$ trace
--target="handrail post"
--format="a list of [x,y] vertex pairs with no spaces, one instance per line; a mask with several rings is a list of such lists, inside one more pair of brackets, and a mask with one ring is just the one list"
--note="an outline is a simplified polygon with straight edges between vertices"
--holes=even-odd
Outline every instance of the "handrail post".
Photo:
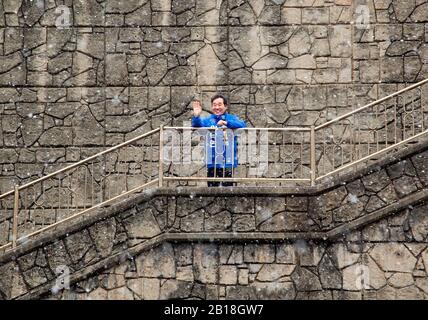
[[310,139],[310,158],[311,182],[311,186],[315,186],[316,172],[316,168],[315,149],[315,126],[313,125],[311,126]]
[[17,245],[17,234],[18,222],[19,202],[19,186],[15,185],[14,190],[14,199],[13,218],[12,237],[12,246],[14,249]]
[[163,142],[164,144],[163,137],[164,127],[162,124],[160,127],[159,152],[159,173],[158,171],[159,179],[159,187],[162,187],[163,185]]

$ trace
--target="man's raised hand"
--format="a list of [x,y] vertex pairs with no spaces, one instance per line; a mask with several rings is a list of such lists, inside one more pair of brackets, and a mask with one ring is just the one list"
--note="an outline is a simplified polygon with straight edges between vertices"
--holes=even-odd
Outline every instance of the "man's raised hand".
[[219,120],[221,121],[218,121],[217,125],[220,127],[227,126],[227,121],[223,120]]
[[200,101],[196,100],[194,100],[192,101],[193,115],[198,116],[201,114],[202,110],[201,104]]

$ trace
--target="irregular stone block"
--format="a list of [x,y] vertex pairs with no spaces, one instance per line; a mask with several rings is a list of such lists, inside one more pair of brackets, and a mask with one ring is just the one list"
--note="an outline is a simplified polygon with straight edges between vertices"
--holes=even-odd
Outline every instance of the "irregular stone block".
[[[188,84],[195,84],[196,77],[196,73],[195,69],[188,66],[179,66],[175,68],[170,70],[169,70],[163,79],[161,83],[164,85],[173,86],[180,86]],[[216,71],[220,75],[225,75],[220,71]]]
[[412,21],[417,22],[428,22],[428,16],[427,11],[428,13],[428,7],[427,3],[423,3],[423,4],[418,5],[412,13],[410,17]]
[[414,280],[411,274],[407,273],[402,273],[396,272],[398,273],[394,273],[388,280],[388,284],[396,288],[400,288],[409,286],[414,284]]
[[95,224],[89,228],[90,235],[94,242],[95,246],[102,257],[108,256],[112,251],[114,243],[116,232],[116,223],[115,219],[106,219],[108,220],[101,221]]
[[295,268],[295,265],[277,264],[264,264],[260,270],[257,275],[256,280],[264,282],[273,282],[277,281],[286,276],[287,276],[291,275]]
[[[227,69],[225,65],[220,61],[215,52],[213,47],[208,45],[199,50],[197,54],[196,62],[196,66],[197,80],[199,84],[204,85],[217,85],[223,83],[224,80],[227,73]],[[192,83],[193,78],[190,78],[188,83]]]
[[322,290],[322,287],[319,279],[317,275],[305,268],[297,267],[291,276],[292,279],[298,291],[305,291]]
[[370,255],[381,268],[385,271],[410,272],[412,272],[415,266],[417,260],[416,259],[403,244],[384,243],[386,244],[378,244],[371,250]]
[[146,68],[146,69],[148,76],[149,83],[153,85],[159,84],[160,81],[164,78],[168,71],[167,64],[167,59],[163,56],[158,56],[156,57],[147,59]]
[[88,0],[86,1],[77,1],[73,2],[73,12],[78,13],[74,15],[75,21],[74,21],[77,26],[104,26],[105,11],[102,5],[95,0]]
[[238,215],[240,216],[233,217],[233,222],[232,227],[233,231],[242,232],[254,231],[255,229],[255,219],[253,215]]
[[240,28],[242,27],[234,27],[230,29],[230,45],[239,53],[243,60],[246,66],[250,66],[254,64],[259,58],[261,53],[262,48],[260,43],[260,39],[258,33],[258,28],[256,27]]
[[65,244],[68,252],[73,262],[77,262],[82,259],[92,245],[92,241],[87,230],[83,230],[82,232],[75,233],[66,237],[65,240]]
[[328,24],[329,22],[329,8],[325,7],[321,7],[319,8],[306,8],[302,9],[302,23],[305,24]]
[[30,29],[24,29],[24,34],[23,32],[24,40],[24,50],[31,50],[35,48],[40,46],[46,42],[46,28],[32,28]]
[[87,107],[81,107],[74,115],[72,122],[74,135],[73,144],[76,145],[91,145],[96,144],[101,145],[104,143],[104,139],[105,129],[94,116],[91,109]]
[[403,58],[399,57],[386,57],[381,60],[381,80],[385,82],[398,82],[403,81]]
[[271,245],[256,245],[251,244],[244,246],[244,262],[265,263],[270,263],[274,262],[275,258],[275,247]]
[[0,73],[4,73],[8,72],[13,69],[19,66],[23,61],[21,54],[19,52],[15,52],[15,53],[2,58],[0,62]]
[[123,54],[106,54],[106,78],[107,84],[112,85],[127,85],[129,81],[126,60],[126,56]]
[[[276,54],[270,53],[259,60],[253,65],[253,69],[255,70],[282,69],[287,67],[288,59],[285,57]],[[289,68],[293,68],[292,66],[288,65]],[[291,59],[290,61],[290,62],[294,59]]]
[[257,299],[281,300],[286,300],[295,299],[296,292],[292,283],[291,282],[271,283],[260,283],[256,282],[250,286],[255,289]]
[[237,283],[237,279],[238,269],[234,266],[220,266],[219,269],[219,284],[230,285],[236,285]]
[[412,193],[418,190],[417,186],[415,184],[414,178],[406,176],[404,176],[400,178],[393,181],[394,187],[397,193],[398,197],[402,198],[403,197]]
[[305,54],[309,53],[311,46],[311,39],[309,34],[307,30],[302,28],[297,31],[293,35],[289,40],[289,46],[290,54],[291,54],[295,57]]
[[414,156],[411,158],[412,162],[415,167],[418,174],[418,176],[424,186],[428,186],[428,151],[426,151]]
[[351,44],[349,39],[351,39],[351,28],[348,26],[333,26],[329,28],[329,34],[330,48],[332,57],[350,57],[352,52],[351,48]]
[[138,238],[151,238],[161,233],[159,226],[154,216],[152,209],[147,209],[142,212],[140,212],[123,221],[124,225],[127,230],[129,237]]
[[215,284],[218,280],[218,271],[219,257],[217,245],[209,245],[195,245],[193,257],[194,261],[194,272],[195,280],[204,283],[210,283]]
[[146,4],[132,12],[125,15],[125,24],[131,26],[151,26],[152,24],[151,18],[152,12],[150,4],[150,2],[147,2]]
[[137,271],[140,276],[149,277],[175,278],[176,272],[175,266],[174,253],[171,244],[165,243],[161,245],[143,255],[136,258]]
[[134,297],[131,291],[126,287],[119,287],[121,288],[116,288],[108,291],[107,294],[107,299],[110,300],[134,300]]
[[24,19],[27,25],[32,26],[40,19],[44,12],[45,8],[45,2],[43,1],[39,1],[35,3],[31,2],[28,2],[24,1],[21,7],[21,8],[23,12]]
[[418,207],[413,209],[410,214],[409,219],[409,223],[411,230],[413,236],[416,241],[421,242],[425,241],[427,239],[428,233],[428,217],[426,214],[426,206],[421,206],[423,207]]
[[399,0],[393,0],[392,3],[395,14],[396,17],[399,22],[404,22],[409,16],[413,11],[415,7],[416,1],[414,0],[403,2]]
[[226,299],[231,300],[241,299],[248,300],[253,300],[257,298],[256,291],[257,290],[253,287],[240,285],[237,286],[227,286],[226,289]]
[[381,170],[368,175],[363,177],[362,180],[363,183],[365,188],[369,191],[373,192],[377,192],[381,190],[391,183],[390,179],[389,178],[384,170]]
[[113,0],[107,0],[106,5],[106,13],[127,13],[135,11],[135,10],[143,5],[149,1],[145,0],[129,0],[125,2],[120,2]]
[[72,129],[63,127],[62,128],[58,127],[54,127],[49,129],[43,133],[40,137],[39,141],[40,145],[45,146],[69,146],[73,144],[72,141],[73,136]]
[[325,254],[320,263],[318,267],[318,272],[320,277],[320,281],[324,289],[342,289],[342,276],[341,272],[337,269],[329,255]]
[[72,270],[71,266],[72,262],[67,252],[64,243],[61,241],[57,241],[44,247],[44,251],[50,267],[53,272],[56,272],[57,268],[61,269],[65,266],[69,267],[71,272]]
[[105,34],[101,33],[85,34],[79,34],[77,37],[77,50],[78,50],[87,55],[97,59],[103,59],[104,57]]

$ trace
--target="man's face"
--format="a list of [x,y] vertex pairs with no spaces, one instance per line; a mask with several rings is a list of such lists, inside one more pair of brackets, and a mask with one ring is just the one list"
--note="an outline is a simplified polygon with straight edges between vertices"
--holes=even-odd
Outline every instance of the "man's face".
[[216,115],[222,115],[226,112],[227,108],[226,104],[225,106],[224,103],[224,102],[222,98],[216,98],[212,103],[212,112]]

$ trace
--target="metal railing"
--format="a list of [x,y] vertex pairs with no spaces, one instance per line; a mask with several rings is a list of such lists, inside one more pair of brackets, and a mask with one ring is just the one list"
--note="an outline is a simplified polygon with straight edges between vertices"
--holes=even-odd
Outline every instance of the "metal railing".
[[315,145],[316,181],[326,178],[338,172],[372,159],[407,143],[415,143],[427,133],[428,121],[428,104],[422,90],[424,85],[428,83],[428,79],[426,79],[339,117],[320,125],[315,128]]
[[[238,182],[242,185],[259,183],[275,185],[281,185],[288,182],[300,182],[307,183],[311,181],[310,173],[311,169],[310,156],[311,134],[311,128],[250,128],[234,129],[178,127],[164,127],[164,142],[162,158],[164,164],[167,168],[164,173],[163,180],[170,185],[182,182],[193,182],[197,185],[209,181],[217,181]],[[223,167],[228,167],[233,178],[228,178]],[[213,171],[213,177],[207,178],[207,172],[210,166]]]
[[29,238],[55,227],[59,224],[87,213],[99,207],[109,205],[127,195],[138,191],[144,188],[158,183],[159,169],[159,157],[153,150],[159,149],[160,135],[160,128],[151,131],[60,170],[24,185],[15,187],[15,189],[0,196],[0,250],[15,247]]
[[[255,186],[259,184],[278,186],[291,183],[312,185],[341,171],[377,157],[406,143],[417,142],[427,133],[428,104],[421,88],[428,83],[427,79],[318,126],[281,128],[251,128],[237,129],[174,127],[160,127],[60,170],[14,189],[0,196],[0,250],[13,248],[34,236],[87,213],[97,208],[110,205],[126,196],[152,186],[195,185],[206,185],[207,181],[218,182],[223,181]],[[233,177],[228,177],[225,171],[217,168],[229,162]],[[219,170],[220,176],[215,171],[212,177],[207,177],[208,161],[215,170]],[[219,140],[222,148],[217,148]]]

